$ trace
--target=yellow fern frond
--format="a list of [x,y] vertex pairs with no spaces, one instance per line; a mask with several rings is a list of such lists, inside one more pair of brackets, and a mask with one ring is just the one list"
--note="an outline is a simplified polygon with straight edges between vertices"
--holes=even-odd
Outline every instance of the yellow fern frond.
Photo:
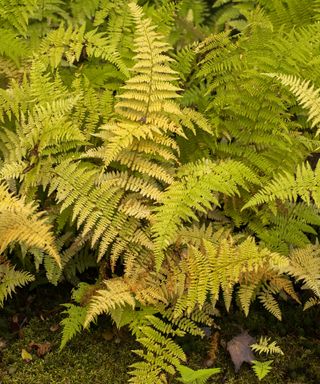
[[129,286],[125,283],[123,279],[119,278],[118,279],[114,278],[115,279],[104,281],[104,289],[97,290],[94,296],[90,300],[84,324],[84,327],[88,327],[89,324],[99,315],[103,313],[109,313],[117,307],[128,305],[134,308],[136,304],[136,302],[130,290]]
[[290,264],[287,268],[287,272],[297,280],[303,282],[303,288],[306,289],[312,290],[315,295],[320,299],[320,251],[319,246],[311,245],[307,247],[302,249],[296,249],[291,252],[289,256],[290,260]]
[[56,248],[54,236],[51,231],[51,227],[45,219],[43,212],[37,212],[35,207],[32,203],[27,203],[21,198],[15,197],[8,189],[4,183],[0,183],[0,254],[4,252],[10,243],[19,242],[25,244],[29,247],[38,248],[44,251],[54,259],[59,266],[60,264],[60,258]]
[[260,247],[256,244],[253,238],[248,238],[238,244],[232,237],[218,239],[216,244],[211,241],[206,240],[197,248],[190,246],[187,252],[182,252],[183,258],[179,263],[183,279],[182,289],[174,307],[174,315],[178,317],[185,313],[190,315],[197,307],[202,309],[209,295],[213,306],[217,301],[221,292],[222,292],[226,308],[229,309],[236,287],[240,286],[237,293],[242,308],[247,316],[251,302],[257,295],[266,308],[279,318],[280,316],[274,296],[283,290],[293,298],[299,301],[289,280],[282,275],[289,264],[288,258]]
[[267,310],[279,320],[283,319],[282,318],[282,316],[280,308],[278,303],[274,297],[270,292],[266,291],[265,292],[261,292],[258,297],[260,301]]
[[265,337],[261,336],[258,343],[251,344],[250,348],[254,351],[259,353],[260,355],[261,353],[268,354],[278,354],[282,355],[284,354],[280,347],[279,347],[275,341],[270,342],[272,341],[270,337]]

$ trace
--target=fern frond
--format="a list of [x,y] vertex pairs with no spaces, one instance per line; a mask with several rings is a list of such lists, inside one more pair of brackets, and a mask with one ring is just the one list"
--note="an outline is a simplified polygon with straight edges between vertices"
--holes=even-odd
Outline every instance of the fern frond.
[[308,300],[304,305],[303,310],[306,310],[314,306],[319,305],[320,305],[320,299],[316,297],[313,297],[309,299]]
[[320,251],[317,246],[309,245],[308,247],[300,249],[296,249],[291,252],[289,256],[290,260],[290,264],[287,268],[287,272],[297,280],[303,282],[303,288],[306,289],[312,290],[315,295],[320,299],[320,269],[319,265],[320,255]]
[[309,205],[313,200],[317,207],[320,207],[320,166],[319,164],[313,172],[310,165],[308,163],[298,166],[295,174],[285,173],[278,176],[259,192],[255,195],[244,205],[243,209],[266,203],[274,202],[277,198],[281,201],[285,201],[287,200],[295,202],[300,198]]
[[282,274],[289,264],[289,260],[285,257],[257,246],[251,237],[237,244],[233,238],[217,238],[215,243],[204,239],[198,250],[190,245],[188,250],[182,252],[178,271],[173,275],[172,279],[179,288],[179,292],[174,309],[174,315],[178,318],[183,315],[192,315],[196,308],[204,308],[204,303],[209,297],[213,307],[222,292],[227,310],[229,310],[234,292],[236,292],[240,300],[240,304],[246,315],[248,314],[251,302],[257,295],[262,302],[265,308],[278,317],[282,316],[276,308],[278,304],[274,296],[283,290],[294,299],[299,301],[289,280]]
[[248,316],[249,315],[250,305],[257,293],[260,284],[259,280],[255,282],[250,284],[241,284],[239,288],[238,295],[241,306],[246,316]]
[[71,339],[77,334],[82,331],[85,319],[87,315],[87,308],[72,304],[63,304],[67,309],[61,312],[67,316],[61,321],[62,329],[63,327],[62,333],[62,337],[59,349],[62,350]]
[[204,369],[194,370],[186,366],[181,365],[177,367],[182,378],[178,379],[183,383],[190,384],[206,384],[209,378],[214,375],[219,373],[221,370],[220,368],[216,368]]
[[[310,81],[304,80],[292,75],[278,74],[271,74],[267,74],[267,75],[278,80],[285,86],[289,88],[291,92],[295,95],[298,101],[302,106],[308,110],[308,120],[311,121],[313,127],[317,126],[320,122],[320,100],[319,89],[316,89],[314,85]],[[320,130],[317,130],[317,136],[320,132]]]
[[271,370],[272,369],[271,365],[273,361],[274,360],[270,360],[262,362],[255,360],[253,360],[252,364],[253,362],[252,368],[254,371],[259,381],[263,379]]
[[26,0],[22,1],[16,0],[2,0],[0,3],[0,17],[3,24],[7,23],[11,26],[15,28],[19,34],[24,36],[26,35],[28,23],[30,18],[34,16],[37,8],[37,1],[33,0]]
[[127,80],[122,93],[118,95],[119,100],[115,106],[115,111],[121,120],[116,121],[107,125],[99,136],[106,142],[102,152],[106,167],[112,161],[117,159],[122,150],[136,144],[137,141],[146,140],[153,140],[154,136],[161,134],[165,137],[166,131],[182,132],[180,128],[170,116],[170,112],[181,115],[180,110],[174,103],[170,103],[167,99],[174,99],[180,96],[176,93],[181,89],[171,83],[177,79],[176,72],[171,69],[168,64],[172,59],[164,54],[169,50],[168,44],[164,43],[162,36],[155,32],[150,20],[142,18],[142,12],[140,8],[131,2],[130,8],[136,23],[135,54],[134,59],[136,63],[131,70],[133,76]]
[[271,338],[269,337],[265,337],[261,336],[260,339],[258,343],[251,344],[250,347],[253,351],[257,352],[260,354],[278,354],[282,355],[284,354],[280,347],[277,345],[275,341],[271,342],[270,343]]
[[290,30],[295,27],[300,26],[311,24],[316,21],[317,9],[317,2],[315,1],[310,2],[307,0],[287,0],[280,2],[276,0],[258,0],[259,4],[264,7],[269,16],[272,23],[276,28],[285,28]]
[[265,291],[260,293],[258,297],[260,301],[267,310],[274,316],[279,320],[283,319],[282,318],[281,310],[278,303],[272,294],[267,290]]
[[19,62],[22,57],[25,58],[28,54],[27,47],[23,40],[19,38],[19,36],[13,31],[9,29],[0,28],[0,33],[2,37],[0,44],[0,55],[5,56],[11,59],[17,65],[19,65]]
[[8,189],[4,183],[0,183],[0,254],[3,253],[10,244],[16,242],[20,242],[25,244],[29,247],[39,248],[52,257],[59,266],[60,264],[60,257],[56,249],[55,241],[51,229],[42,212],[37,212],[35,206],[30,203],[26,203],[23,198],[15,197]]
[[249,183],[259,183],[258,179],[252,171],[241,163],[230,161],[216,163],[208,160],[204,160],[194,164],[188,164],[181,169],[178,175],[179,179],[169,187],[163,195],[161,200],[162,205],[155,210],[153,230],[155,237],[156,262],[158,269],[164,259],[163,250],[172,244],[177,232],[184,222],[188,222],[190,219],[197,220],[194,210],[205,212],[211,208],[211,204],[219,205],[219,200],[216,198],[219,192],[227,196],[233,196],[239,193],[239,186],[247,190]]
[[128,285],[121,278],[104,281],[105,288],[97,291],[91,299],[88,307],[84,325],[85,328],[99,315],[103,313],[109,313],[117,307],[128,305],[134,308],[136,304],[135,300],[132,294]]
[[3,307],[4,301],[14,293],[15,289],[23,286],[34,280],[34,276],[27,272],[23,271],[18,271],[12,266],[7,262],[0,262],[0,308]]
[[307,234],[316,234],[314,227],[320,225],[319,214],[319,210],[313,205],[308,205],[305,203],[292,203],[286,202],[280,203],[270,203],[269,207],[258,211],[248,225],[248,226],[269,249],[287,255],[292,247],[304,247],[310,243],[310,236]]

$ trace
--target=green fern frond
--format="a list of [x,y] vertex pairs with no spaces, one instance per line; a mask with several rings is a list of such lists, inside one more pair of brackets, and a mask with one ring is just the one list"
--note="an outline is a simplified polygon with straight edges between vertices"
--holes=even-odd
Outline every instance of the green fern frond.
[[257,293],[260,284],[259,280],[255,282],[250,284],[241,284],[238,291],[238,295],[241,306],[246,316],[248,316],[249,315],[250,305]]
[[265,203],[269,203],[278,199],[283,202],[287,200],[295,202],[300,198],[309,205],[313,201],[319,209],[320,205],[320,188],[319,184],[320,180],[320,166],[319,164],[313,172],[310,165],[307,163],[299,166],[298,167],[295,174],[285,173],[278,176],[259,192],[255,195],[246,203],[242,209],[244,209]]
[[[119,100],[115,106],[115,111],[121,120],[107,125],[99,136],[105,141],[105,146],[101,152],[106,166],[116,159],[123,149],[128,148],[140,140],[151,139],[160,134],[173,131],[182,134],[181,128],[170,117],[170,113],[181,115],[179,108],[174,103],[166,100],[179,97],[176,91],[181,90],[171,83],[177,79],[176,72],[171,69],[168,64],[172,59],[164,54],[169,50],[168,44],[164,43],[162,37],[156,32],[148,19],[143,19],[142,10],[131,2],[130,6],[136,25],[135,52],[134,60],[135,64],[131,70],[133,75],[126,83],[122,93],[118,95]],[[88,156],[97,154],[88,152]]]
[[311,24],[316,21],[317,9],[317,2],[315,1],[310,2],[307,0],[285,0],[280,2],[276,0],[258,0],[258,2],[267,12],[273,25],[277,28],[285,28],[290,30],[295,27],[300,26]]
[[7,24],[15,28],[20,35],[25,36],[27,32],[27,28],[29,19],[33,17],[36,11],[37,7],[37,0],[26,0],[22,1],[16,0],[2,0],[0,3],[0,19],[4,26],[7,22]]
[[270,360],[262,362],[255,360],[253,360],[253,363],[252,368],[254,371],[259,381],[260,381],[270,372],[272,368],[271,365],[273,361],[274,360]]
[[156,383],[165,382],[165,372],[173,375],[181,363],[186,361],[186,357],[181,347],[171,338],[176,335],[184,335],[185,333],[180,327],[179,322],[173,323],[178,329],[174,329],[172,324],[165,322],[153,315],[142,318],[139,322],[133,322],[130,327],[136,335],[139,342],[146,350],[137,350],[135,351],[144,361],[136,363],[131,366],[132,370],[130,374],[134,376],[129,381],[133,383],[138,383],[142,376],[148,383],[151,377]]
[[14,31],[5,29],[0,27],[1,40],[0,45],[0,55],[5,56],[11,59],[18,66],[21,58],[25,58],[28,54],[27,47],[23,40],[19,38],[19,37]]
[[213,307],[222,292],[227,310],[229,310],[234,292],[238,295],[241,307],[247,316],[252,301],[257,296],[268,311],[280,318],[281,314],[274,296],[283,290],[294,299],[299,301],[290,281],[282,274],[289,264],[288,258],[257,246],[251,237],[237,244],[233,238],[218,238],[215,245],[212,241],[203,240],[203,244],[199,246],[200,250],[190,246],[188,250],[182,252],[179,264],[180,269],[172,278],[176,285],[181,285],[174,309],[174,315],[178,318],[183,315],[192,315],[196,308],[204,308],[204,303],[209,297]]
[[279,203],[270,203],[270,209],[265,209],[257,211],[254,218],[250,222],[248,226],[269,249],[287,255],[292,247],[304,247],[310,243],[310,238],[309,234],[316,234],[314,227],[320,225],[319,214],[319,210],[313,205],[308,205],[305,203],[293,203],[285,202]]
[[15,289],[23,286],[34,280],[34,276],[27,272],[22,271],[18,271],[12,266],[7,262],[0,262],[0,308],[3,307],[4,301],[14,293]]
[[100,5],[100,0],[77,0],[70,2],[70,6],[73,18],[79,22],[83,22],[94,17]]
[[82,331],[85,319],[87,315],[87,308],[72,304],[63,304],[67,309],[61,312],[67,316],[61,321],[62,328],[62,337],[59,349],[61,351],[72,338],[77,334]]
[[219,206],[218,193],[221,193],[227,196],[233,196],[239,194],[239,187],[246,189],[250,183],[260,183],[256,176],[249,168],[238,162],[230,161],[216,163],[208,160],[204,160],[194,164],[188,164],[181,168],[178,175],[178,180],[171,185],[164,194],[161,201],[162,205],[155,210],[153,230],[155,238],[156,265],[159,268],[164,258],[163,252],[174,240],[177,232],[181,227],[183,222],[187,222],[191,220],[198,220],[194,211],[206,212],[210,210],[212,203]]
[[[304,80],[292,75],[278,74],[271,74],[267,74],[267,75],[278,80],[285,86],[289,88],[291,92],[295,95],[298,101],[302,106],[308,110],[308,120],[311,121],[313,127],[317,126],[320,122],[320,100],[319,89],[316,89],[314,85],[310,81]],[[317,136],[320,132],[320,130],[317,130]]]
[[178,380],[182,382],[182,383],[191,384],[203,384],[207,383],[208,379],[212,376],[219,373],[221,370],[220,368],[216,368],[204,369],[194,370],[186,366],[181,365],[177,367],[181,376]]
[[277,301],[273,295],[268,290],[264,290],[266,291],[260,293],[258,296],[259,300],[268,311],[279,320],[283,319],[282,318],[281,310],[279,305]]

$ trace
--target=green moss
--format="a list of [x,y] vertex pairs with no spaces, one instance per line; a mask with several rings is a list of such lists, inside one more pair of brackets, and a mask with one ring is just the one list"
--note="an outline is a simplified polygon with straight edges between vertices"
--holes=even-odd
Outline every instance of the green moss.
[[[121,384],[126,383],[128,379],[127,370],[128,365],[133,361],[134,357],[130,349],[134,347],[132,339],[121,340],[119,344],[113,341],[107,341],[101,336],[101,332],[96,331],[90,334],[86,332],[75,338],[62,352],[58,352],[60,337],[59,332],[51,332],[50,327],[55,321],[42,321],[38,319],[33,319],[25,329],[25,333],[24,338],[13,343],[3,351],[3,356],[0,368],[0,384],[86,384],[90,383],[95,384]],[[22,348],[26,349],[31,341],[39,343],[46,341],[52,342],[52,351],[47,354],[42,358],[37,357],[35,353],[32,353],[33,359],[28,363],[24,362],[21,357],[21,352]]]

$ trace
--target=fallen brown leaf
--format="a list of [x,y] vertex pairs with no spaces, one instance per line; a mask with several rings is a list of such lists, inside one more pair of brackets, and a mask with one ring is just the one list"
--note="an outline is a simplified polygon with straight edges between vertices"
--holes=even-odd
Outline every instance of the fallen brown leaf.
[[227,350],[229,351],[232,360],[235,367],[235,372],[238,372],[243,362],[247,362],[251,364],[255,358],[251,349],[249,346],[256,342],[255,338],[249,335],[247,331],[246,331],[230,340],[227,344]]
[[38,357],[42,357],[48,353],[51,349],[51,344],[50,342],[38,343],[30,342],[28,346],[31,349],[35,349]]
[[53,324],[50,328],[51,333],[52,332],[57,332],[55,331],[59,330],[60,327],[58,323],[57,324]]

